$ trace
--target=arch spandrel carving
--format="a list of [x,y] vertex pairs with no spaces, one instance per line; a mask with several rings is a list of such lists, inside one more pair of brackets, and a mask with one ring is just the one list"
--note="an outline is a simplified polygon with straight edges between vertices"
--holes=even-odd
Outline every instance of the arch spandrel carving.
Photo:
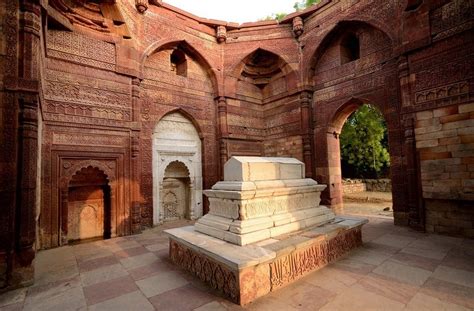
[[61,171],[60,188],[67,188],[74,175],[81,171],[81,169],[89,167],[97,168],[101,171],[103,171],[110,183],[114,182],[116,179],[115,168],[116,170],[116,165],[115,161],[109,160],[99,161],[101,160],[63,160],[61,167]]

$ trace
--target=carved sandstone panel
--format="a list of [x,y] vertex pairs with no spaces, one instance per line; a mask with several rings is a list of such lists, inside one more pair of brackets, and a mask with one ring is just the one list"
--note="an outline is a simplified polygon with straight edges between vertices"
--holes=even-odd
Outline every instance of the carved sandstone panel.
[[176,243],[174,240],[170,240],[170,258],[172,262],[190,272],[209,285],[213,288],[221,292],[232,301],[239,304],[239,287],[237,273],[231,270],[225,266],[201,254],[197,253],[181,244]]
[[343,233],[328,241],[323,244],[316,244],[305,249],[295,251],[270,263],[270,274],[272,291],[288,284],[300,278],[308,273],[324,266],[345,254],[350,250],[361,245],[362,243],[361,228],[356,228]]
[[94,146],[107,146],[122,147],[127,146],[128,141],[127,137],[114,136],[94,135],[83,134],[79,135],[70,133],[53,133],[53,144],[68,145]]
[[115,70],[116,57],[115,54],[115,47],[113,44],[91,38],[77,33],[64,31],[49,30],[47,34],[47,42],[48,56],[66,60],[85,65],[110,70]]

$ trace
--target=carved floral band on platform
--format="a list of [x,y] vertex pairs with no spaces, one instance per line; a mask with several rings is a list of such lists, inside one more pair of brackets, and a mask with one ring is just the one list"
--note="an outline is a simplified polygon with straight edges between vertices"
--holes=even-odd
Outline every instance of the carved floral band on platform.
[[361,227],[368,220],[344,217],[336,217],[332,211],[324,206],[320,206],[320,193],[327,187],[305,177],[305,168],[303,162],[290,158],[233,157],[224,165],[224,180],[214,185],[211,190],[204,191],[210,202],[210,211],[193,226],[167,230],[170,240],[170,257],[173,262],[199,278],[234,302],[243,305],[251,302],[300,278],[310,272],[323,267],[358,246],[362,245]]

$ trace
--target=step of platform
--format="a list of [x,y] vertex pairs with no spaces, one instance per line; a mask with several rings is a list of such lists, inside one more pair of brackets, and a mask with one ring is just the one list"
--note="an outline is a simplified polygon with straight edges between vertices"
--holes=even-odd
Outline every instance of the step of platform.
[[310,228],[284,236],[268,239],[257,243],[244,246],[235,245],[213,237],[195,231],[193,226],[166,230],[165,233],[170,237],[170,258],[177,265],[195,275],[215,289],[220,291],[233,302],[242,305],[247,304],[269,293],[285,286],[313,271],[318,270],[362,244],[361,229],[362,225],[368,222],[366,219],[344,216],[322,226]]

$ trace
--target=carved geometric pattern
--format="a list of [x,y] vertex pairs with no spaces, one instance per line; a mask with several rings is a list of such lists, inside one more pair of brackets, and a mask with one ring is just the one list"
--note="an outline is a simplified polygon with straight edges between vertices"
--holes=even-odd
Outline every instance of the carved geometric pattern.
[[53,144],[71,145],[96,146],[108,146],[123,147],[127,146],[128,139],[127,137],[113,136],[86,135],[84,134],[80,135],[65,133],[53,133]]
[[164,218],[166,219],[173,218],[177,218],[181,216],[179,212],[178,211],[178,200],[176,194],[172,192],[169,192],[164,195],[163,202],[162,201],[164,212]]
[[91,38],[83,35],[72,32],[49,30],[47,38],[48,56],[50,56],[90,66],[111,70],[115,70],[116,57],[114,44],[109,43]]
[[182,245],[171,239],[170,240],[170,258],[173,263],[193,274],[213,288],[221,292],[232,301],[235,303],[239,303],[239,290],[238,279],[236,273],[219,263]]
[[460,95],[469,94],[469,83],[466,81],[453,84],[435,88],[428,90],[423,91],[415,93],[415,103],[421,103],[428,102]]

